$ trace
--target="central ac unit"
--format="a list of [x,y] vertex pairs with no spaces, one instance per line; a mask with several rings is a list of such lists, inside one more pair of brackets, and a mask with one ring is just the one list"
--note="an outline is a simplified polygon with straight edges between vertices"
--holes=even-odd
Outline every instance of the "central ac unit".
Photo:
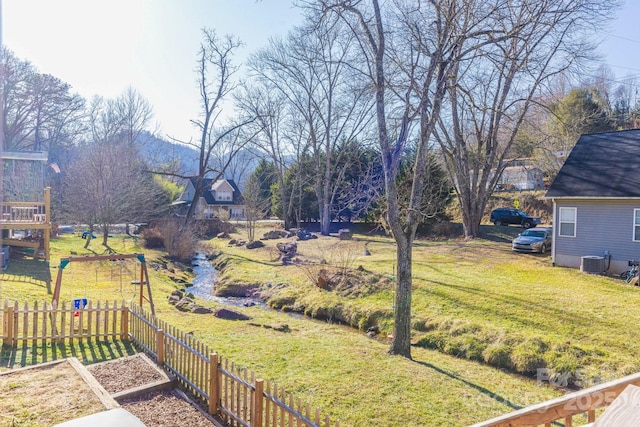
[[605,269],[604,257],[600,256],[582,256],[581,259],[581,271],[586,273],[595,274],[603,274]]

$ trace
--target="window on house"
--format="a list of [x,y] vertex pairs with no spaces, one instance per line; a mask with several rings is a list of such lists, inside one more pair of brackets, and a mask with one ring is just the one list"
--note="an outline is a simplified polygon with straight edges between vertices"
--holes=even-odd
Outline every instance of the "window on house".
[[633,241],[640,241],[640,209],[634,209],[634,224]]
[[564,237],[576,237],[577,208],[569,207],[559,207],[559,236]]

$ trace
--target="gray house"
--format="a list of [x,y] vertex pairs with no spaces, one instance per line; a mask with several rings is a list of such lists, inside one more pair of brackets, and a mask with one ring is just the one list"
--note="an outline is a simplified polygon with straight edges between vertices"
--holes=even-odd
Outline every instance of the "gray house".
[[548,190],[545,197],[553,201],[553,214],[554,236],[552,251],[552,260],[554,265],[580,268],[587,272],[600,273],[606,271],[610,273],[619,273],[628,269],[628,261],[640,259],[640,129],[587,135],[582,135]]

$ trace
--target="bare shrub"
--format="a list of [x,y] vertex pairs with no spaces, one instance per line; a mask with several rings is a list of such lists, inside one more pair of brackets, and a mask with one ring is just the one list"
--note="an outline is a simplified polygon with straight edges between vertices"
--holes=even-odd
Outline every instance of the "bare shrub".
[[181,262],[188,262],[193,258],[198,247],[199,241],[197,235],[191,226],[185,225],[176,221],[171,220],[164,223],[162,227],[162,233],[165,249],[171,258]]
[[159,227],[155,226],[156,227],[142,229],[141,234],[144,240],[144,247],[151,249],[158,249],[164,247],[164,240],[163,235]]
[[306,263],[296,264],[303,272],[308,279],[316,286],[322,289],[331,290],[341,285],[347,279],[349,270],[351,270],[356,259],[356,253],[352,245],[342,245],[338,241],[333,247],[326,250],[321,261],[317,263]]

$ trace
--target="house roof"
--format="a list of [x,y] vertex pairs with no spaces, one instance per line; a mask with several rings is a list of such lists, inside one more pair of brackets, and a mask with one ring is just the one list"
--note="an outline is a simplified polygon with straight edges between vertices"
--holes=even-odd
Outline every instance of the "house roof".
[[[234,180],[228,179],[224,179],[233,189],[233,197],[232,201],[218,201],[214,199],[214,194],[211,190],[214,180],[209,178],[205,178],[202,182],[203,193],[202,196],[208,205],[241,205],[244,201],[241,193],[237,185]],[[191,183],[195,188],[196,182],[196,178],[190,178]],[[222,179],[217,181],[223,181]]]
[[578,141],[545,195],[546,198],[640,198],[640,175],[637,162],[640,158],[640,129],[594,134],[582,135]]

